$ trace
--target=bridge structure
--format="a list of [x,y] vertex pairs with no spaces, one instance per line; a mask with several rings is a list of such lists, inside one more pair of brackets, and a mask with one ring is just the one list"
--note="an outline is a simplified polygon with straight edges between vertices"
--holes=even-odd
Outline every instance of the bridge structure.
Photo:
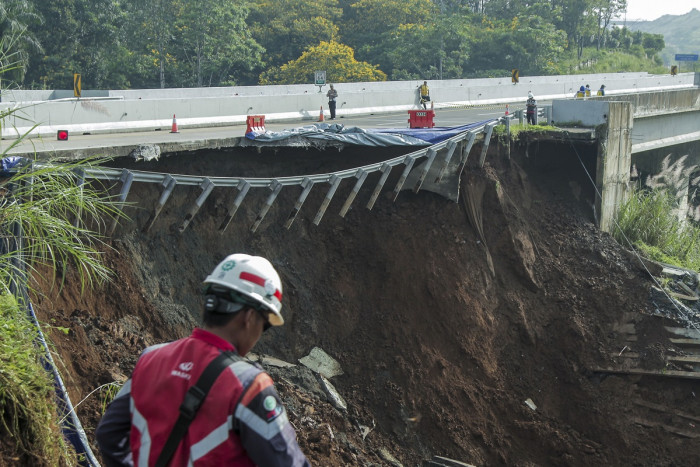
[[[517,85],[499,79],[434,81],[431,92],[438,111],[469,110],[491,106],[522,105],[528,90],[537,93],[540,102],[550,100],[544,113],[548,122],[562,128],[590,128],[590,139],[598,145],[595,181],[597,191],[596,212],[600,229],[612,230],[616,209],[630,194],[630,168],[635,165],[646,173],[657,173],[668,155],[684,165],[687,198],[690,175],[700,162],[698,152],[700,137],[700,73],[689,73],[673,76],[655,76],[644,73],[602,74],[526,78]],[[171,123],[170,114],[177,114],[180,127],[194,130],[243,123],[251,111],[263,111],[268,122],[279,123],[314,121],[320,116],[311,110],[325,98],[312,85],[261,87],[146,90],[95,92],[79,99],[65,97],[58,91],[46,92],[20,91],[3,95],[3,106],[18,108],[13,121],[3,127],[3,138],[8,140],[23,132],[48,139],[58,129],[99,135],[136,131],[169,129]],[[327,174],[264,179],[201,177],[111,169],[85,173],[89,177],[121,181],[120,200],[125,201],[133,181],[156,183],[163,185],[162,196],[153,209],[147,228],[151,226],[176,185],[199,185],[202,191],[179,228],[182,232],[216,186],[236,189],[221,229],[226,227],[251,188],[266,189],[271,193],[251,229],[255,231],[283,187],[295,185],[301,188],[301,194],[285,225],[289,228],[312,187],[328,185],[327,195],[313,222],[318,224],[342,180],[355,179],[355,185],[340,214],[344,215],[369,174],[381,174],[367,207],[371,208],[392,168],[402,166],[394,197],[405,187],[434,191],[456,201],[459,188],[459,176],[475,143],[482,143],[479,163],[483,165],[494,125],[511,121],[514,116],[501,114],[480,126],[440,143],[382,163]],[[355,83],[338,85],[340,94],[338,115],[353,119],[365,115],[395,115],[417,107],[417,82],[393,82],[389,83]],[[244,137],[224,137],[185,141],[162,152],[239,146]],[[576,99],[573,94],[582,82],[606,82],[606,96]],[[34,128],[25,126],[27,121],[43,123]],[[160,131],[158,141],[163,141],[166,132]],[[76,148],[76,158],[85,155]],[[152,142],[159,149],[165,143]],[[168,119],[156,118],[165,113]],[[21,153],[20,148],[9,152]]]
[[[671,77],[660,77],[633,74],[609,76],[542,77],[529,79],[527,89],[552,102],[546,113],[548,122],[564,129],[575,127],[589,129],[590,140],[598,145],[595,179],[600,228],[611,231],[617,207],[630,193],[630,168],[635,164],[653,174],[669,157],[683,166],[686,200],[690,178],[700,163],[700,74]],[[354,184],[340,211],[343,218],[368,178],[378,179],[366,207],[371,210],[394,167],[401,171],[393,191],[393,200],[403,189],[435,191],[454,201],[458,200],[459,180],[477,140],[481,143],[478,165],[484,164],[494,127],[500,123],[510,124],[513,114],[491,119],[438,143],[386,161],[331,173],[289,177],[250,178],[183,175],[108,168],[87,168],[77,175],[80,184],[89,178],[120,182],[119,202],[125,203],[133,182],[152,183],[162,186],[160,199],[153,203],[149,218],[142,230],[149,230],[177,186],[199,186],[202,192],[191,205],[179,226],[180,232],[184,232],[215,187],[230,190],[226,212],[218,229],[224,232],[251,189],[267,190],[268,195],[250,230],[256,231],[284,187],[295,187],[302,190],[285,222],[287,228],[291,227],[313,187],[324,187],[326,194],[312,222],[318,226],[342,181],[348,181]],[[49,137],[61,129],[79,133],[109,133],[169,128],[171,114],[180,114],[182,127],[201,128],[242,123],[251,111],[268,115],[271,120],[315,120],[313,109],[323,99],[321,95],[295,94],[292,88],[275,89],[273,95],[264,95],[265,90],[254,86],[225,97],[216,93],[222,90],[180,90],[181,96],[174,96],[170,90],[122,91],[120,95],[107,94],[75,99],[54,91],[43,95],[19,92],[4,94],[1,106],[18,110],[12,120],[3,126],[1,136],[5,140],[24,134]],[[412,99],[415,83],[356,83],[345,88],[339,114],[353,115],[405,111],[418,105]],[[523,87],[485,80],[455,80],[434,86],[433,98],[439,101],[438,109],[522,102]],[[56,381],[65,402],[71,433],[77,433],[76,447],[87,456],[91,465],[97,465],[79,421],[65,391],[60,375],[56,372]],[[619,88],[606,96],[587,99],[571,99],[580,82],[605,81],[607,89]],[[241,138],[226,136],[224,142],[212,138],[188,148],[237,146]],[[0,151],[3,156],[10,153],[19,154],[28,149],[16,147]]]
[[608,232],[612,229],[618,206],[626,200],[632,188],[631,172],[655,175],[675,165],[678,175],[671,188],[679,198],[679,216],[684,218],[693,174],[697,172],[700,165],[700,88],[698,84],[688,89],[661,90],[617,95],[581,101],[554,101],[553,106],[553,118],[558,126],[567,126],[567,122],[591,128],[595,133],[598,146],[596,177],[596,187],[599,194],[596,200],[596,209],[600,228]]

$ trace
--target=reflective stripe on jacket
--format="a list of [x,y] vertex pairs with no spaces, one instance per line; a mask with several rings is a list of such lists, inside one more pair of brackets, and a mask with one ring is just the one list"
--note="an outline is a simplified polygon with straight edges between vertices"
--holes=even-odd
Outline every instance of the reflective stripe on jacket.
[[[170,465],[199,467],[224,465],[233,466],[308,466],[308,462],[297,444],[296,436],[270,377],[257,366],[245,361],[236,361],[221,373],[214,383],[174,455]],[[187,390],[194,385],[208,364],[222,351],[235,351],[230,344],[217,336],[201,329],[195,329],[190,337],[146,349],[137,362],[131,378],[108,409],[98,428],[98,442],[104,457],[119,462],[106,462],[106,465],[154,465],[179,415],[179,407]],[[123,425],[125,416],[129,419],[127,432],[120,433],[118,426]],[[126,440],[118,440],[120,436],[129,439],[130,450],[123,450]]]

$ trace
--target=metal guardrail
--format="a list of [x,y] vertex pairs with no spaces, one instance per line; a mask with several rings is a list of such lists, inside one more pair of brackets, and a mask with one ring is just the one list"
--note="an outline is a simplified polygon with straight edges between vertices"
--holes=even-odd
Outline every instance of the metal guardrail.
[[[149,231],[177,185],[198,186],[203,190],[191,207],[178,229],[183,233],[215,187],[235,188],[238,192],[227,208],[227,213],[219,228],[221,232],[225,231],[250,190],[254,188],[266,188],[271,191],[250,230],[255,232],[261,223],[283,187],[300,186],[302,191],[285,223],[285,227],[289,229],[314,186],[326,183],[330,185],[324,200],[313,221],[315,225],[319,224],[342,180],[356,178],[356,183],[339,213],[344,217],[369,174],[380,171],[381,175],[366,207],[371,210],[393,167],[404,165],[404,169],[394,190],[394,201],[398,195],[416,162],[425,158],[426,162],[414,188],[415,192],[419,191],[432,164],[437,161],[439,167],[435,182],[439,183],[449,164],[460,164],[460,174],[465,164],[476,136],[481,133],[485,133],[480,162],[483,166],[493,128],[500,120],[493,120],[454,136],[437,144],[382,162],[330,173],[290,177],[262,178],[197,176],[100,167],[84,169],[83,173],[84,179],[116,181],[122,184],[118,200],[122,209],[134,182],[155,183],[164,186],[161,195],[143,229]],[[459,143],[463,143],[459,161],[453,161],[453,156]],[[117,223],[116,219],[111,230],[115,230]]]

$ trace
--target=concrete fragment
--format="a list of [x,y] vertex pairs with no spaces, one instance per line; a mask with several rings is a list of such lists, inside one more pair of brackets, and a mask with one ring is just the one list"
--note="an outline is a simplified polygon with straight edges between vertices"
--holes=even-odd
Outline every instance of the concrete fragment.
[[432,460],[425,463],[424,466],[437,467],[476,467],[472,464],[469,464],[451,459],[435,455]]
[[362,425],[358,425],[363,441],[364,441],[366,437],[366,436],[374,429],[367,426]]
[[249,352],[245,357],[251,361],[270,366],[278,368],[289,368],[294,367],[297,365],[276,358],[268,355],[261,354],[257,354],[253,352]]
[[403,467],[403,464],[396,459],[387,449],[383,447],[379,449],[378,453],[381,458],[392,466],[395,467]]
[[531,410],[536,411],[537,407],[534,403],[529,397],[525,402],[525,406],[526,404]]
[[145,161],[158,160],[161,154],[161,149],[159,145],[140,145],[129,154],[136,161]]
[[327,378],[331,378],[335,376],[342,375],[343,371],[339,363],[318,347],[314,347],[308,355],[298,361],[311,370],[320,374]]
[[320,385],[326,394],[329,400],[333,406],[339,410],[343,411],[347,411],[347,404],[334,387],[330,382],[330,381],[320,374],[316,375]]

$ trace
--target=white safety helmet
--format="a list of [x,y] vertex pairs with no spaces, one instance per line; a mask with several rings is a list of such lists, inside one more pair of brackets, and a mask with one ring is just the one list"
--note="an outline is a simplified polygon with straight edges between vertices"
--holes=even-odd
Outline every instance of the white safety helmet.
[[284,325],[284,320],[281,314],[282,287],[280,277],[270,262],[262,257],[243,254],[232,254],[219,263],[209,276],[202,282],[207,285],[219,285],[237,292],[256,303],[260,308],[270,311],[269,322],[274,326]]

